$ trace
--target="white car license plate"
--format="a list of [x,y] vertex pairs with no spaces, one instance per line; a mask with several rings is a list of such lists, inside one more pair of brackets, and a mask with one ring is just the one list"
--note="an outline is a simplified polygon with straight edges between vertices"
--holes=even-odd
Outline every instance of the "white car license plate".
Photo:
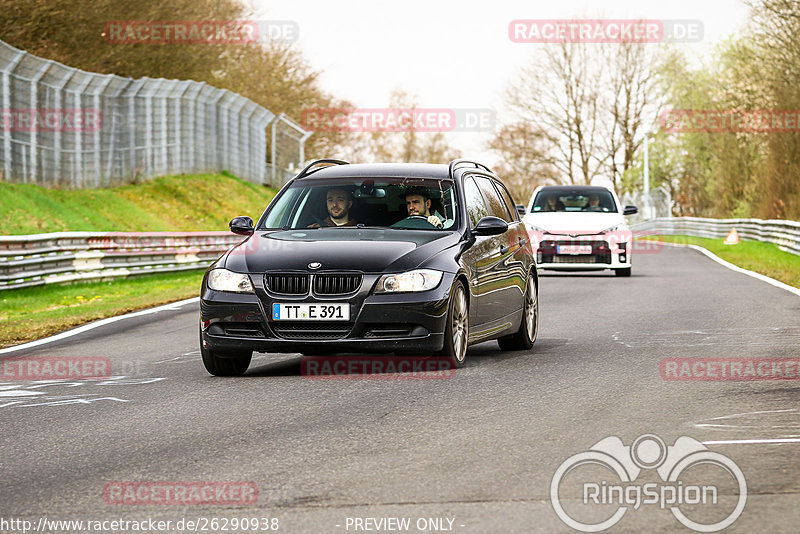
[[571,255],[588,254],[592,253],[592,245],[557,245],[557,254],[567,254]]
[[296,304],[274,303],[272,306],[272,320],[277,321],[287,320],[298,321],[349,321],[349,316],[350,308],[349,304],[344,303],[308,304]]

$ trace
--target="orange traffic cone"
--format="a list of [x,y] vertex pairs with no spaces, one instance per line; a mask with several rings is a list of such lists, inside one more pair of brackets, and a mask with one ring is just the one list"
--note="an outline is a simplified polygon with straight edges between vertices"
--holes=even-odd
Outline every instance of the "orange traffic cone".
[[740,239],[738,235],[738,233],[734,227],[730,232],[726,238],[723,243],[727,245],[734,245],[740,243]]

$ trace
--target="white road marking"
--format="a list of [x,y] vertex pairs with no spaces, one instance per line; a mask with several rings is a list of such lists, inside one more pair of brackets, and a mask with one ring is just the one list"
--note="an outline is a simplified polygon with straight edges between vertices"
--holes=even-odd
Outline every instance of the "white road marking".
[[753,439],[731,440],[724,440],[702,441],[701,443],[705,445],[717,445],[740,444],[772,444],[795,443],[800,443],[800,438],[769,438],[767,439]]
[[171,303],[157,307],[108,318],[87,324],[77,328],[52,336],[38,340],[2,349],[0,349],[0,354],[8,353],[35,347],[44,344],[74,336],[95,328],[121,320],[161,312],[159,311],[178,310],[184,305],[200,301],[198,296],[193,298]]

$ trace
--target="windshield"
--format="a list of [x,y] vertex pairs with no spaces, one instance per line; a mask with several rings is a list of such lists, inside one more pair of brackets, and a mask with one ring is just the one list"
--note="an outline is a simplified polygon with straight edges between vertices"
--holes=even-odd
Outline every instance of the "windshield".
[[296,181],[277,199],[271,203],[258,229],[301,229],[327,227],[343,228],[374,227],[429,230],[433,231],[456,229],[458,218],[458,205],[452,180],[409,178],[359,178],[348,179],[321,179],[305,178]]
[[574,211],[617,213],[617,206],[610,191],[603,189],[592,190],[568,188],[556,189],[542,189],[534,200],[531,212],[576,212]]

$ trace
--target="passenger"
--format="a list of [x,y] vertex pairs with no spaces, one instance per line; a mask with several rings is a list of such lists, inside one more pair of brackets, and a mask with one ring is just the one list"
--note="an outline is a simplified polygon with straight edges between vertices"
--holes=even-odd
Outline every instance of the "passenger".
[[546,211],[550,212],[557,211],[565,211],[566,209],[564,205],[560,200],[558,194],[551,194],[545,198],[545,204],[542,211]]
[[[350,217],[350,210],[353,204],[353,198],[350,192],[342,188],[333,187],[327,191],[326,198],[326,208],[329,216],[321,222],[325,227],[350,226],[355,226],[359,223]],[[308,228],[318,228],[322,225],[315,223]]]

